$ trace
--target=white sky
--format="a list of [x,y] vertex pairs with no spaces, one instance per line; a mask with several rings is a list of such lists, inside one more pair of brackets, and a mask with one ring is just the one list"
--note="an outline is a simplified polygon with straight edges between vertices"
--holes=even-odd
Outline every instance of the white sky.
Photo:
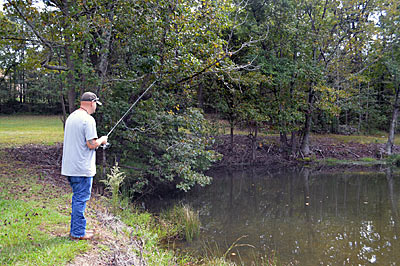
[[[43,8],[44,6],[44,5],[43,1],[39,0],[39,1],[37,0],[32,2],[34,3],[34,6],[40,7],[38,8]],[[0,11],[3,11],[3,5],[6,0],[0,0]]]

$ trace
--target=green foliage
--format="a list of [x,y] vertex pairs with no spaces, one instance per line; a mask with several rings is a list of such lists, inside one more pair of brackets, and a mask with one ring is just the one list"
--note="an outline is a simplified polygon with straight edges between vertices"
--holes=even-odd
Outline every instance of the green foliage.
[[77,105],[79,94],[86,90],[96,91],[104,101],[103,111],[99,109],[96,117],[102,133],[106,133],[119,117],[148,85],[157,80],[149,101],[138,106],[138,113],[125,121],[126,129],[115,132],[113,146],[121,150],[113,150],[127,167],[138,169],[129,172],[126,184],[135,193],[156,188],[160,184],[171,184],[186,191],[195,184],[206,184],[211,181],[202,173],[216,157],[196,134],[196,129],[184,122],[184,117],[198,121],[197,117],[190,114],[193,107],[202,106],[206,112],[216,112],[233,127],[239,125],[278,131],[283,135],[294,132],[300,135],[311,128],[304,124],[310,116],[316,131],[337,131],[340,124],[355,125],[357,129],[371,131],[387,129],[399,80],[398,17],[398,1],[314,1],[281,0],[269,2],[253,0],[243,7],[231,0],[213,1],[173,1],[169,0],[109,1],[48,1],[40,8],[31,1],[6,1],[0,17],[0,33],[6,37],[0,40],[0,70],[4,78],[0,77],[0,111],[9,113],[24,110],[30,112],[72,112]]
[[385,160],[388,164],[393,165],[397,167],[400,167],[400,154],[391,154],[393,155],[389,155],[386,159],[385,157]]
[[[200,110],[193,108],[182,110],[184,106],[167,102],[172,99],[166,95],[157,102],[154,98],[141,102],[130,119],[119,126],[110,141],[113,145],[110,151],[118,154],[121,159],[120,165],[131,165],[136,169],[128,174],[126,180],[129,189],[134,193],[164,184],[173,184],[178,188],[186,191],[196,184],[205,185],[212,180],[201,173],[210,167],[220,156],[210,148],[214,141],[209,135],[211,127],[204,118]],[[122,105],[117,103],[111,104],[107,108],[117,108]]]

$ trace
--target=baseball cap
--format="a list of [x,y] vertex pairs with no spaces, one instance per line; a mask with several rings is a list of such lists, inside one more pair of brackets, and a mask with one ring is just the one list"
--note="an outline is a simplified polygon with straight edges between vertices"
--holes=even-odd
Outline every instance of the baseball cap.
[[86,92],[84,93],[83,93],[81,97],[81,101],[89,101],[94,102],[95,100],[98,105],[102,105],[102,103],[98,100],[100,99],[96,96],[97,95],[91,92]]

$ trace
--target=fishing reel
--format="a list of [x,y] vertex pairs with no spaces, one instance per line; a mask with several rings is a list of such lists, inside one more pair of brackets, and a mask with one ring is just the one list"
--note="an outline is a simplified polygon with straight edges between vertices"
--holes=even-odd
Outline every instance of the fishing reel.
[[107,149],[112,145],[108,142],[105,144],[100,145],[101,148],[103,148],[103,150]]

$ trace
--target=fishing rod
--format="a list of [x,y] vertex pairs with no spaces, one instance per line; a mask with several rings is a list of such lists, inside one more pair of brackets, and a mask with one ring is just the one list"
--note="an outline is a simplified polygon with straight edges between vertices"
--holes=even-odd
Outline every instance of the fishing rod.
[[[125,117],[132,109],[140,100],[152,87],[157,81],[156,79],[138,98],[136,100],[125,113],[106,135],[108,137]],[[103,149],[107,149],[111,144],[107,142],[107,143],[101,146]]]

